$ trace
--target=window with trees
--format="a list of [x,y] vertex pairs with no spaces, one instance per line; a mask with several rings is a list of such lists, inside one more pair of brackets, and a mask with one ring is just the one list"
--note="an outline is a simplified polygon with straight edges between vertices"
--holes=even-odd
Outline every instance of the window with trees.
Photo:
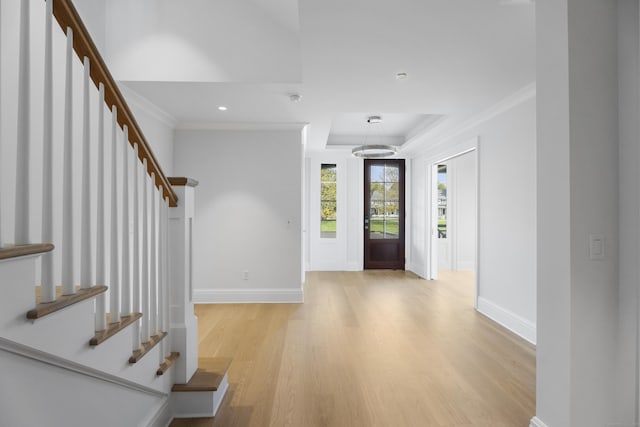
[[370,239],[398,239],[399,235],[399,194],[400,184],[399,167],[395,165],[371,165],[370,171]]
[[320,214],[321,218],[321,238],[336,238],[337,206],[337,164],[321,164],[321,210]]

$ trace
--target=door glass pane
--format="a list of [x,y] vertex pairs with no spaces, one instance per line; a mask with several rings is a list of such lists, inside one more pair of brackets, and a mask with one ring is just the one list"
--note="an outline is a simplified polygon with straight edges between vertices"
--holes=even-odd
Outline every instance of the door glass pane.
[[320,214],[321,218],[320,225],[320,236],[323,238],[336,238],[337,212],[337,169],[336,164],[321,164],[321,187]]
[[370,189],[370,220],[369,235],[370,239],[399,239],[399,200],[400,196],[399,191],[400,186],[399,179],[399,167],[395,165],[372,165],[370,174],[371,178]]
[[394,217],[387,217],[385,221],[385,239],[399,239],[399,220],[398,215]]
[[388,183],[399,182],[399,167],[395,165],[386,165],[385,168],[385,179],[384,181]]
[[385,188],[383,183],[371,183],[370,192],[370,196],[371,200],[380,201],[384,201],[385,199]]
[[371,165],[370,170],[370,182],[385,182],[385,166],[383,165]]

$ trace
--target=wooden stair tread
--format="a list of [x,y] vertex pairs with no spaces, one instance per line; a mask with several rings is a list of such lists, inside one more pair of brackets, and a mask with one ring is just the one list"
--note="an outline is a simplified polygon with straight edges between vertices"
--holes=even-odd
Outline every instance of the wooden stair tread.
[[[89,288],[78,288],[75,294],[69,295],[58,295],[55,301],[47,303],[38,303],[36,307],[28,312],[27,313],[27,318],[32,320],[41,318],[49,314],[53,313],[69,306],[85,300],[90,299],[104,292],[109,288],[106,286],[99,285]],[[57,295],[62,292],[57,289],[56,292]]]
[[149,338],[149,341],[142,343],[139,349],[135,350],[132,355],[129,359],[129,363],[132,364],[137,362],[152,349],[166,337],[168,333],[166,332],[162,332]]
[[122,316],[119,322],[110,323],[107,317],[107,329],[100,331],[96,331],[94,337],[90,340],[89,345],[92,346],[96,346],[100,344],[135,322],[142,317],[142,313],[134,313],[128,316]]
[[13,258],[24,256],[40,254],[54,250],[54,245],[47,243],[41,243],[39,244],[17,245],[9,245],[0,249],[0,260],[8,259]]
[[156,373],[156,375],[160,376],[164,374],[177,360],[179,358],[180,354],[179,352],[171,352],[164,360],[160,365]]
[[215,418],[213,417],[205,417],[203,418],[174,418],[168,427],[213,427]]
[[231,358],[200,358],[198,362],[198,368],[187,384],[174,384],[171,391],[180,392],[217,391],[224,377],[228,370],[232,360]]

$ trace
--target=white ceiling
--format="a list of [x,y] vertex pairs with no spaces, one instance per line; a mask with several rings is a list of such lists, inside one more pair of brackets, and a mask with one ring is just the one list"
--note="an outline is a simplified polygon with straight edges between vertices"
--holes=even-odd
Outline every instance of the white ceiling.
[[[215,73],[200,73],[197,78],[182,78],[193,71],[178,70],[164,80],[144,77],[155,73],[131,66],[132,72],[121,66],[115,77],[174,117],[179,127],[265,125],[308,123],[308,150],[324,149],[330,135],[356,135],[366,115],[381,114],[394,119],[388,122],[391,128],[396,119],[405,125],[395,135],[411,136],[421,119],[434,115],[445,117],[430,126],[445,129],[468,119],[535,80],[535,4],[503,5],[500,0],[309,0],[283,0],[271,2],[264,0],[235,0],[247,7],[259,8],[261,12],[246,23],[236,21],[236,29],[231,36],[195,17],[205,11],[210,14],[222,0],[184,0],[181,7],[194,16],[193,25],[201,26],[184,31],[165,25],[182,44],[198,44],[201,53],[225,72],[223,78]],[[224,64],[225,59],[234,64],[251,64],[251,72],[244,73]],[[109,58],[117,61],[122,50],[107,41]],[[106,33],[110,35],[109,22],[117,22],[118,11],[110,10]],[[257,15],[267,22],[264,31],[255,29]],[[215,40],[216,50],[203,49],[203,40]],[[163,67],[172,67],[171,54],[166,52]],[[303,98],[295,104],[287,96],[298,92]],[[284,37],[288,42],[281,53],[276,47]],[[404,81],[394,78],[397,72],[409,73]],[[146,39],[154,37],[153,31],[143,34],[134,35]],[[141,52],[128,51],[125,55],[130,59]],[[217,111],[219,105],[228,106],[228,112]],[[167,4],[166,0],[144,0]],[[251,46],[259,46],[260,52],[252,51]],[[226,55],[217,55],[223,46]]]

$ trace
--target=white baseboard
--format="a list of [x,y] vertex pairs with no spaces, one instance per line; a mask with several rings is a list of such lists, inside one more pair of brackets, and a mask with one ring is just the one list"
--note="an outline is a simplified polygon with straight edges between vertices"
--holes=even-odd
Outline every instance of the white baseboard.
[[300,303],[304,302],[303,288],[295,289],[284,289],[195,289],[193,292],[193,302],[196,303],[288,303]]
[[474,271],[475,267],[475,261],[473,260],[458,260],[456,263],[456,270],[467,271]]
[[347,264],[347,268],[346,271],[362,271],[363,269],[362,263],[355,262],[351,262]]
[[168,427],[173,419],[173,415],[171,409],[170,400],[167,396],[160,404],[161,405],[156,406],[145,423],[142,424],[147,427]]
[[534,345],[536,344],[536,325],[533,323],[510,311],[482,297],[478,297],[478,305],[477,310],[481,313],[490,318]]
[[530,421],[530,426],[528,427],[547,427],[547,425],[538,418],[535,415]]
[[420,277],[425,279],[426,275],[426,274],[424,270],[423,265],[414,263],[408,263],[405,267],[407,271],[413,272],[414,273]]

